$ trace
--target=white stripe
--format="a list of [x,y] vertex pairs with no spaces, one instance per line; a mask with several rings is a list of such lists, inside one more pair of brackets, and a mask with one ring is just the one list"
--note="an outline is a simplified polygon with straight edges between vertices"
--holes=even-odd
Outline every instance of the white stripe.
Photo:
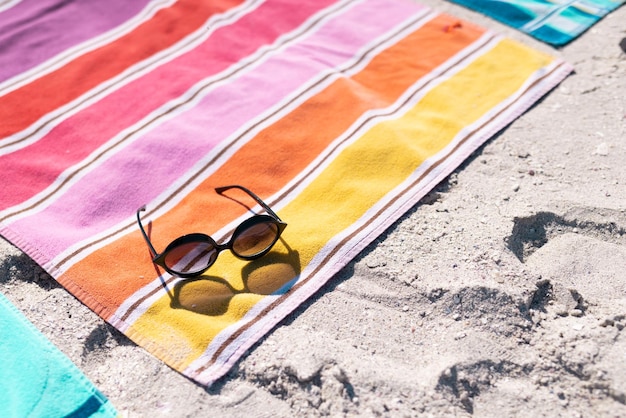
[[530,32],[544,25],[545,21],[550,19],[553,15],[558,14],[572,5],[576,0],[567,0],[551,9],[546,14],[538,16],[534,19],[528,22],[519,29],[525,32]]
[[[609,7],[603,7],[597,4],[593,3],[593,1],[576,1],[573,6],[574,7],[588,14],[593,15],[600,17],[611,11],[610,5],[606,5]],[[615,2],[614,4],[616,5],[619,3]]]
[[0,12],[3,12],[16,5],[22,1],[20,0],[8,0],[2,4],[0,4]]
[[[212,357],[216,349],[222,346],[230,336],[237,332],[240,328],[256,318],[261,312],[273,303],[279,298],[288,290],[302,280],[306,276],[310,275],[310,268],[306,268],[300,275],[284,285],[272,295],[268,295],[261,300],[256,304],[239,320],[226,328],[213,339],[209,347],[214,349],[208,349],[188,366],[183,372],[183,374],[193,376],[197,374],[197,370],[203,367]],[[232,355],[231,351],[240,347],[235,343],[228,345],[232,349],[227,348],[218,358],[217,364],[223,357],[227,358]],[[254,325],[243,333],[237,340],[245,340],[256,332],[258,326]],[[198,375],[199,377],[205,375],[211,368]],[[293,299],[296,293],[295,292],[290,295],[289,300]],[[281,306],[287,304],[286,300]],[[269,313],[267,317],[273,316]],[[301,293],[300,288],[297,293]],[[254,343],[258,340],[254,338]]]
[[[165,282],[169,292],[175,286],[177,282],[181,280],[172,276],[165,272],[158,281],[158,285],[162,290],[162,292],[157,292],[151,296],[147,296],[154,291],[154,288],[150,286],[146,286],[135,292],[137,298],[134,300],[146,299],[142,304],[147,304],[150,306],[160,299],[166,291],[163,287]],[[121,320],[125,312],[130,309],[132,305],[136,301],[127,299],[116,311],[109,320],[113,326],[117,328],[124,334],[140,315],[134,312],[124,321]],[[147,308],[139,310],[143,313]],[[169,283],[168,280],[172,280]]]

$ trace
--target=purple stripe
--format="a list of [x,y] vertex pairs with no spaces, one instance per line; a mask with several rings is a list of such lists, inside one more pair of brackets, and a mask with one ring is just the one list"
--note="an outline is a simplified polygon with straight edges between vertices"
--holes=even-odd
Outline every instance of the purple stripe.
[[110,158],[66,191],[62,197],[44,210],[11,225],[10,229],[30,238],[30,242],[42,252],[53,258],[72,245],[97,234],[129,218],[139,206],[154,199],[167,187],[177,180],[219,143],[234,133],[249,121],[258,117],[305,83],[327,69],[348,61],[360,49],[416,14],[422,7],[410,2],[389,2],[385,0],[369,0],[355,5],[350,10],[326,23],[314,33],[271,58],[250,72],[210,92],[194,108],[156,127]]
[[69,48],[88,40],[120,25],[140,12],[148,4],[150,0],[108,0],[104,1],[92,0],[24,0],[0,14],[0,83],[36,66]]

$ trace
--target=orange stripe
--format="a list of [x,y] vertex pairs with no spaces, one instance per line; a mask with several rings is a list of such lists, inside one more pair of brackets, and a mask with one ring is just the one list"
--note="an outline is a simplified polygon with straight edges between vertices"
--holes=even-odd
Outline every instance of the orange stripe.
[[70,102],[102,82],[115,76],[134,64],[141,61],[174,44],[203,25],[211,15],[223,12],[240,4],[244,0],[222,0],[208,1],[182,0],[167,8],[160,10],[150,19],[116,41],[81,56],[63,67],[40,78],[0,98],[0,138],[11,135],[25,129],[46,114]]
[[[442,14],[396,44],[381,53],[355,76],[339,79],[276,123],[264,130],[239,150],[221,167],[172,210],[154,222],[153,237],[157,250],[162,250],[168,242],[185,233],[200,231],[210,234],[245,212],[242,206],[215,193],[214,187],[230,184],[242,184],[264,197],[274,194],[293,178],[367,110],[386,107],[395,102],[402,93],[417,80],[480,37],[484,31],[480,28],[465,24],[462,30],[447,32],[447,42],[442,42],[442,32],[457,21]],[[117,308],[124,300],[153,279],[155,270],[150,262],[146,246],[140,234],[136,231],[116,241],[79,262],[58,279],[63,285],[72,291],[74,278],[78,279],[81,288],[93,295],[104,305],[103,317]],[[102,280],[100,276],[103,269],[108,273],[109,280]],[[239,199],[240,194],[233,192],[230,196]]]

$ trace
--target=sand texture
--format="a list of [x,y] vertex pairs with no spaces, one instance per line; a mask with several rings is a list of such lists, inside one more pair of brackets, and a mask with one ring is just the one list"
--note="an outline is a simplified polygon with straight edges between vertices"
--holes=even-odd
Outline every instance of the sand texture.
[[316,294],[251,350],[221,381],[208,390],[167,367],[91,312],[12,245],[0,239],[0,290],[97,385],[125,417],[183,416],[277,417],[302,416],[459,416],[496,417],[509,416],[554,417],[626,416],[626,157],[626,56],[619,44],[626,36],[626,7],[619,8],[565,48],[555,50],[487,18],[445,2],[431,0],[424,3],[475,22],[569,61],[577,70],[543,100],[491,140]]

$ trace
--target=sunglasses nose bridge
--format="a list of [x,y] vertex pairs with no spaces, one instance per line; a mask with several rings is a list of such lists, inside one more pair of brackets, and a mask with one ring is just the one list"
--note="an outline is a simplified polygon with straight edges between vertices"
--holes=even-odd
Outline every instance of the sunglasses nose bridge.
[[225,250],[232,250],[232,243],[233,239],[232,238],[227,242],[222,244],[216,243],[215,242],[215,246],[217,254]]

